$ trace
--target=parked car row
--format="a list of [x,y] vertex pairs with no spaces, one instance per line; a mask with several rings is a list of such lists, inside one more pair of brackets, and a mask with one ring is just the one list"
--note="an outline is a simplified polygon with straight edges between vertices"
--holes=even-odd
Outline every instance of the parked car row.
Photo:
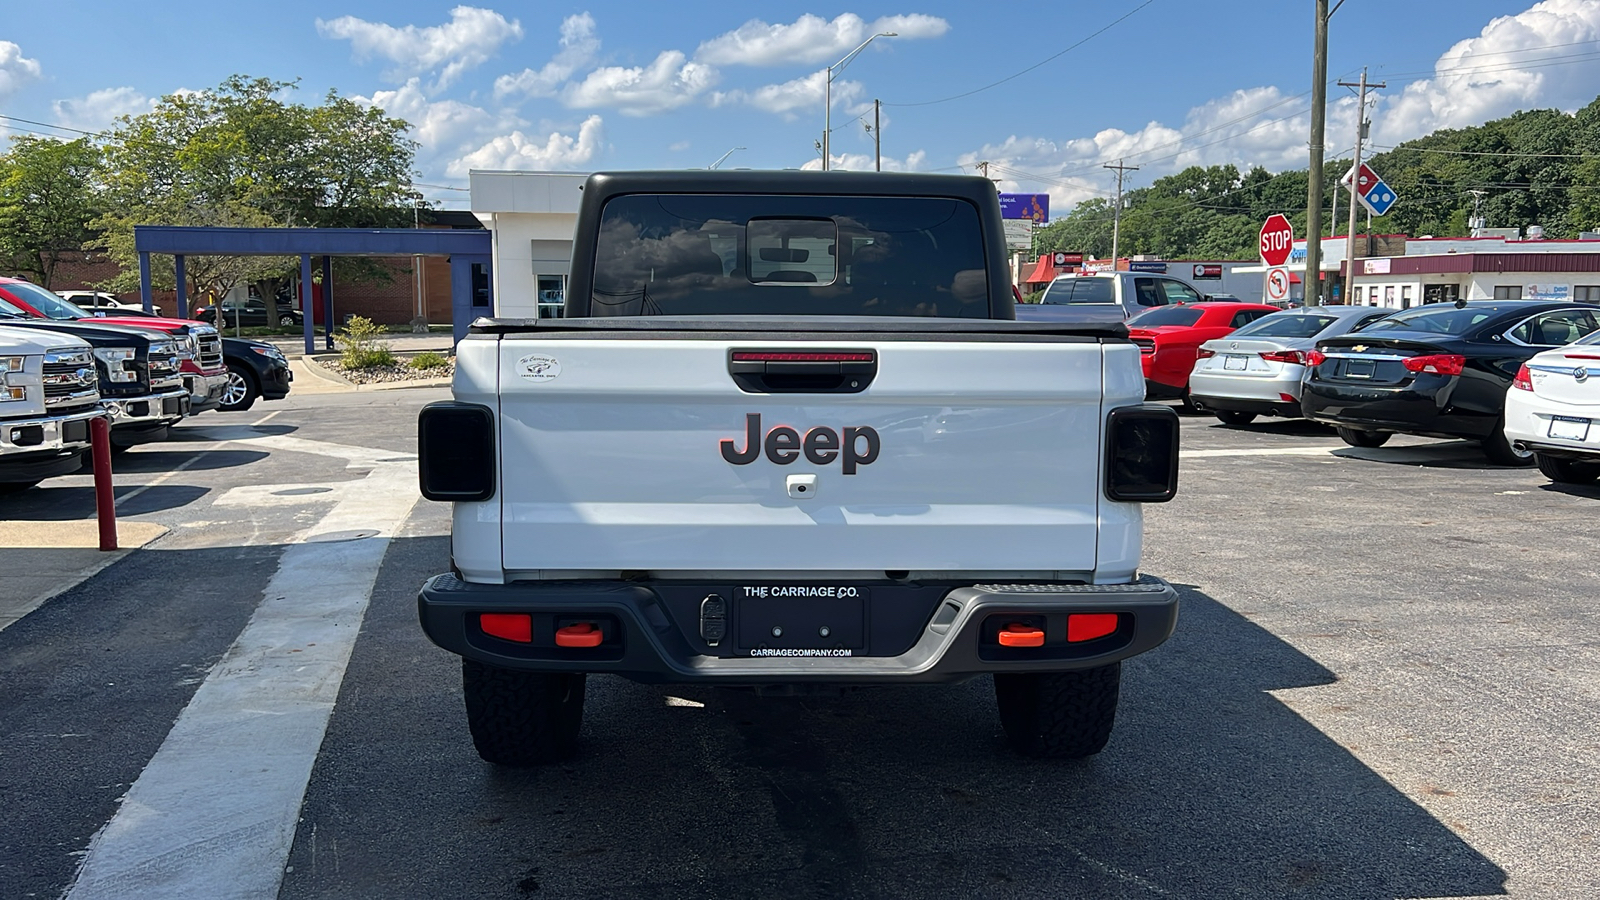
[[[1200,345],[1194,370],[1189,374],[1189,400],[1231,425],[1246,425],[1259,415],[1298,416],[1333,426],[1346,444],[1378,448],[1397,433],[1477,441],[1491,462],[1512,466],[1537,464],[1546,476],[1563,483],[1589,483],[1600,479],[1600,429],[1591,427],[1600,416],[1600,306],[1572,302],[1464,301],[1399,311],[1364,307],[1320,307],[1280,311]],[[1129,320],[1131,333],[1140,320],[1163,309]]]
[[244,410],[258,399],[280,399],[288,394],[293,376],[282,353],[268,343],[221,338],[213,326],[185,320],[95,315],[38,286],[18,279],[0,279],[0,494],[26,489],[46,478],[78,471],[89,446],[89,420],[108,417],[112,451],[118,452],[142,443],[167,439],[171,426],[185,417],[213,409]]

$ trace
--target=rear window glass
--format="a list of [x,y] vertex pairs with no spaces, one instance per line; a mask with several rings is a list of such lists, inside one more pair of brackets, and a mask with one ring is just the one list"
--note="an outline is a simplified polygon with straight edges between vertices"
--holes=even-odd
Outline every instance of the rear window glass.
[[1193,307],[1167,306],[1151,309],[1127,320],[1128,327],[1187,326],[1197,324],[1204,311]]
[[1465,334],[1495,315],[1495,310],[1475,308],[1458,308],[1451,305],[1446,308],[1423,308],[1396,313],[1363,326],[1355,331],[1366,333],[1394,331],[1460,335]]
[[855,315],[990,318],[990,305],[983,237],[976,208],[962,200],[935,198],[692,195],[629,195],[609,199],[603,210],[596,247],[591,316],[776,315]]
[[1112,278],[1085,277],[1054,280],[1048,287],[1040,300],[1041,304],[1098,303],[1109,304],[1115,302]]
[[1232,336],[1237,337],[1309,338],[1315,336],[1337,320],[1335,316],[1304,314],[1269,314],[1236,330]]

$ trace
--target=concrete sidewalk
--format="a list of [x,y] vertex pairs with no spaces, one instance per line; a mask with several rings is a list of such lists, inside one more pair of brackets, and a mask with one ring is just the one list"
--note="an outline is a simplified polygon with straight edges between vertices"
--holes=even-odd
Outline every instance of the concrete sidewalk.
[[119,521],[117,526],[119,550],[106,552],[99,551],[97,522],[93,519],[69,521],[0,521],[0,630],[4,630],[50,599],[76,586],[132,552],[167,533],[167,527],[156,523]]
[[[433,351],[448,354],[454,351],[454,343],[452,335],[446,331],[426,334],[386,334],[376,338],[376,342],[387,346],[396,353],[413,353],[425,351]],[[301,335],[274,335],[247,339],[267,342],[277,347],[287,356],[293,358],[304,354],[304,341]],[[325,339],[320,332],[315,337],[315,346],[318,354],[328,352]]]

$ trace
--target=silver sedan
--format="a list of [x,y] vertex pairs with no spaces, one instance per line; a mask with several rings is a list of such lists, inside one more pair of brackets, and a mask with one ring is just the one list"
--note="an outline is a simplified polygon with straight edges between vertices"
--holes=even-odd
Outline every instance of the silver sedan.
[[1229,425],[1247,425],[1259,415],[1301,417],[1300,392],[1307,354],[1319,340],[1343,334],[1398,310],[1384,307],[1347,306],[1320,306],[1290,309],[1267,315],[1225,336],[1202,343],[1190,381],[1190,391],[1193,401]]

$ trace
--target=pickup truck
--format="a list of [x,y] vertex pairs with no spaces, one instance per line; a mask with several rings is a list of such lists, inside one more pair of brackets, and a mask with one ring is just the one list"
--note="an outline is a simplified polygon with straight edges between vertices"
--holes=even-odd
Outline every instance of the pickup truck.
[[86,321],[57,321],[35,317],[0,298],[0,325],[43,335],[74,335],[91,344],[103,411],[111,417],[111,449],[118,453],[138,444],[167,439],[171,426],[188,414],[190,398],[180,374],[180,341],[160,331],[96,324]]
[[217,329],[210,325],[187,320],[145,315],[112,314],[101,312],[92,313],[54,293],[24,280],[0,278],[0,299],[44,319],[114,325],[164,332],[175,337],[183,383],[190,394],[190,415],[222,407],[230,382]]
[[89,421],[102,415],[92,348],[88,342],[70,335],[0,327],[0,494],[14,493],[32,487],[44,479],[77,471],[90,442]]
[[592,175],[583,188],[564,318],[480,320],[459,346],[452,399],[428,405],[419,416],[419,471],[424,497],[454,502],[450,571],[427,580],[419,594],[420,623],[434,643],[462,657],[466,716],[478,755],[492,763],[523,767],[567,758],[577,750],[586,674],[787,692],[992,678],[1001,722],[1012,745],[1025,756],[1080,757],[1101,751],[1112,732],[1122,660],[1160,645],[1174,629],[1178,599],[1170,586],[1139,571],[1143,503],[1171,499],[1177,487],[1177,414],[1145,403],[1139,354],[1122,325],[1015,322],[998,199],[991,183],[977,177],[793,172],[638,172]]
[[1192,285],[1180,279],[1162,274],[1135,272],[1107,272],[1094,274],[1059,276],[1048,285],[1038,303],[1017,305],[1015,318],[1025,321],[1122,321],[1151,308],[1174,304],[1200,302],[1211,298]]

